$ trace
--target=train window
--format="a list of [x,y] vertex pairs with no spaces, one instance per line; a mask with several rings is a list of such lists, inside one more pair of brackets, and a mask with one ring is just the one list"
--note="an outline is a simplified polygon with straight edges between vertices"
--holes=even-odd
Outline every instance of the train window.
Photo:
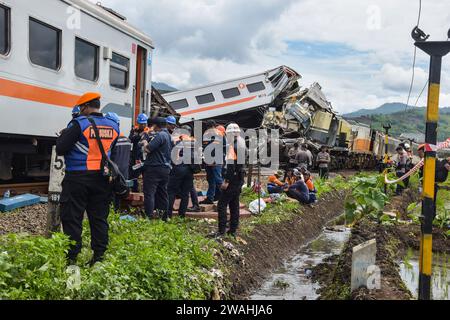
[[75,73],[77,77],[88,80],[92,81],[96,81],[98,77],[99,53],[99,47],[81,39],[77,38],[75,40]]
[[113,52],[112,59],[110,65],[110,82],[111,86],[116,88],[123,89],[127,89],[129,84],[129,78],[130,60],[127,58]]
[[188,101],[185,99],[181,99],[183,100],[179,100],[172,102],[169,103],[171,107],[175,110],[183,109],[189,107]]
[[211,93],[203,95],[200,96],[197,96],[196,99],[199,105],[200,104],[205,104],[210,103],[215,101],[214,95]]
[[4,6],[0,5],[0,53],[1,55],[5,55],[9,53],[10,47],[10,9]]
[[240,95],[240,92],[238,88],[237,87],[225,90],[222,91],[223,98],[224,97],[226,99],[232,98]]
[[29,51],[30,59],[32,63],[40,66],[55,70],[59,69],[61,65],[61,31],[51,26],[30,17],[29,28]]
[[258,82],[256,83],[255,83],[247,85],[247,88],[250,93],[261,91],[266,89],[264,83],[262,82]]

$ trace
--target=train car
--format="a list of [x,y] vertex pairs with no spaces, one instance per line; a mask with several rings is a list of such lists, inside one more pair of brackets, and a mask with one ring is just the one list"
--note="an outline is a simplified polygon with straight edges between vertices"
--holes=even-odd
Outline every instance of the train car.
[[270,107],[279,108],[279,104],[284,104],[284,98],[289,94],[299,89],[298,81],[301,77],[297,72],[285,66],[280,67],[257,74],[226,81],[192,89],[165,94],[164,97],[169,103],[180,115],[180,122],[182,124],[209,119],[213,119],[225,123],[233,121],[238,123],[241,127],[248,128],[257,128],[262,124],[267,108]]
[[121,130],[128,133],[132,126],[136,115],[142,112],[150,113],[152,62],[153,43],[151,38],[129,24],[123,16],[109,9],[85,0],[42,0],[38,1],[18,0],[0,0],[0,181],[20,177],[47,177],[51,148],[55,141],[57,133],[71,120],[71,110],[82,93],[93,91],[102,93],[102,112],[116,112],[121,119]]

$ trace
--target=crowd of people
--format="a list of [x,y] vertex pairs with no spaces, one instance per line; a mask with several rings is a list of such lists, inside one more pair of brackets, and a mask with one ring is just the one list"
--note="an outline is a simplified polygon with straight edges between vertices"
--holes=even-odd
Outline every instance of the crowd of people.
[[[56,147],[57,154],[65,157],[66,169],[60,198],[61,210],[61,219],[63,230],[74,243],[68,253],[69,263],[75,263],[82,246],[82,221],[86,211],[91,231],[91,247],[94,253],[91,264],[102,261],[108,245],[108,215],[111,202],[118,208],[121,200],[114,191],[111,182],[111,162],[115,166],[124,180],[133,182],[131,189],[135,192],[140,191],[139,179],[142,175],[145,213],[148,219],[159,218],[167,222],[172,218],[175,199],[180,198],[178,213],[183,219],[188,211],[196,212],[200,211],[200,204],[214,204],[217,200],[218,219],[218,231],[211,236],[217,238],[229,235],[235,238],[239,226],[240,206],[239,200],[245,176],[244,166],[237,161],[237,152],[241,139],[241,128],[236,124],[231,122],[226,128],[211,121],[207,121],[205,137],[198,148],[190,126],[178,127],[176,118],[172,116],[165,118],[159,117],[150,119],[143,113],[136,118],[136,124],[127,138],[120,130],[120,119],[116,113],[101,114],[100,109],[100,93],[87,93],[80,98],[72,113],[72,120],[65,129],[61,131]],[[215,161],[206,163],[208,190],[206,199],[199,203],[197,192],[194,185],[194,174],[200,172],[204,161],[202,152],[211,146],[223,151],[223,156],[219,157],[212,156]],[[188,209],[190,197],[194,206]],[[228,225],[228,208],[230,212],[230,221]]]

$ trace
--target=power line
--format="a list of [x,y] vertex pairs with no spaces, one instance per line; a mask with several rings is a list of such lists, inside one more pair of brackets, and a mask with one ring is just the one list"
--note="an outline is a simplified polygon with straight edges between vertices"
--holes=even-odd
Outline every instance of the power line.
[[[415,76],[415,69],[417,52],[417,48],[418,47],[414,46],[414,51],[412,69],[412,76],[409,91],[407,100],[405,108],[405,112],[407,111],[413,88],[414,84]],[[417,22],[416,27],[418,28],[420,24],[422,7],[422,0],[419,0],[419,9]]]

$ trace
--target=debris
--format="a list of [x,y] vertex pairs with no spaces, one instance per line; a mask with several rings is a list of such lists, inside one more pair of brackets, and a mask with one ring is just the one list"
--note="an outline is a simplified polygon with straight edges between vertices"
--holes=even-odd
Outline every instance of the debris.
[[10,198],[5,198],[1,200],[0,201],[0,212],[12,211],[12,210],[24,207],[29,206],[40,203],[41,197],[36,195],[29,194],[25,194],[23,195],[22,195]]
[[130,215],[124,215],[126,216],[121,216],[120,219],[121,221],[136,222],[137,220],[136,218]]
[[252,214],[259,214],[259,208],[261,212],[264,211],[267,206],[266,202],[262,199],[252,201],[249,205],[249,209]]

